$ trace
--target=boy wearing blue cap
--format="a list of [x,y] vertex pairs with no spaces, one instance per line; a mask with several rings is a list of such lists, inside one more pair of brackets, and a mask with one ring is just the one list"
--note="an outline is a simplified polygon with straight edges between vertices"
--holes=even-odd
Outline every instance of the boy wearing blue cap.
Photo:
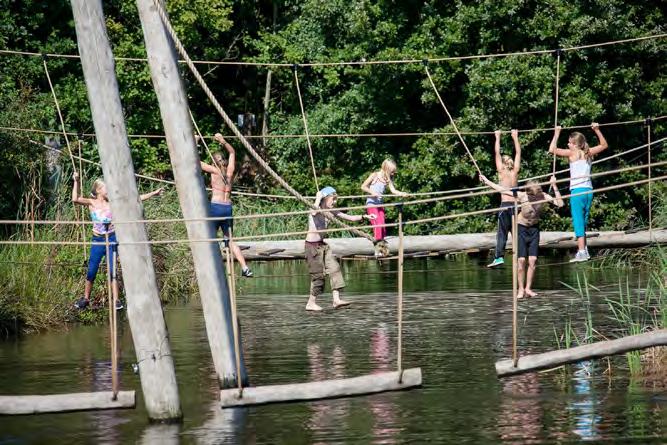
[[[349,305],[350,303],[340,298],[340,290],[346,286],[338,263],[331,250],[329,245],[324,242],[325,233],[319,231],[327,230],[328,220],[324,212],[314,210],[308,216],[308,231],[305,241],[305,255],[311,280],[309,301],[306,306],[306,311],[321,311],[322,309],[316,302],[317,297],[321,295],[324,289],[324,276],[328,273],[333,296],[333,305],[334,309]],[[317,193],[314,207],[324,210],[334,208],[337,200],[336,190],[332,187],[325,187]],[[333,211],[329,213],[344,220],[358,222],[364,219],[371,220],[375,219],[375,215],[349,215],[340,211]]]

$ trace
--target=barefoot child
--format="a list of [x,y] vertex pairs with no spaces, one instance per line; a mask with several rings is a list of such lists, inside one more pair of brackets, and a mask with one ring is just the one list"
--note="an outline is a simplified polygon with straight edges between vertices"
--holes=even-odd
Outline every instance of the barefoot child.
[[[500,145],[501,131],[495,131],[495,146],[494,144],[496,166],[500,185],[508,190],[518,185],[518,175],[520,170],[521,148],[518,137],[518,130],[512,130],[511,134],[515,149],[515,157],[513,161],[510,156],[506,155],[501,156],[500,149]],[[508,233],[511,231],[512,209],[514,205],[514,200],[512,196],[501,194],[501,209],[498,214],[498,225],[494,260],[487,267],[491,268],[499,266],[504,264],[504,256]]]
[[[370,195],[366,200],[366,204],[370,206],[375,206],[383,204],[383,196],[387,186],[393,195],[406,196],[407,194],[396,189],[392,181],[397,169],[396,164],[390,159],[385,159],[382,164],[380,170],[372,173],[368,177],[362,184],[361,189]],[[375,219],[371,219],[371,224],[374,226],[373,231],[376,245],[385,239],[386,235],[385,218],[385,212],[383,207],[368,207],[366,212],[370,215],[375,215]],[[376,256],[382,256],[380,251],[376,249]]]
[[[330,248],[324,241],[325,233],[318,232],[327,228],[328,222],[324,212],[313,211],[308,214],[308,231],[305,241],[305,256],[308,266],[311,282],[309,299],[306,306],[306,311],[321,311],[322,309],[315,301],[321,295],[324,289],[324,275],[328,273],[333,296],[333,307],[337,308],[349,305],[350,303],[340,299],[340,290],[346,286],[339,265]],[[324,209],[333,209],[336,204],[337,197],[335,189],[331,187],[325,187],[317,193],[314,207]],[[347,221],[361,221],[365,219],[373,221],[376,216],[372,214],[360,215],[351,215],[338,211],[328,212],[329,213]]]
[[[74,304],[77,309],[85,309],[89,304],[93,285],[103,256],[109,263],[109,269],[111,276],[113,293],[118,296],[118,284],[114,273],[115,259],[117,255],[117,244],[114,227],[112,223],[112,215],[105,183],[100,178],[95,181],[91,192],[92,198],[85,198],[81,196],[78,171],[73,173],[73,187],[71,197],[73,203],[84,206],[89,209],[93,226],[93,232],[92,243],[106,243],[108,238],[108,245],[96,244],[91,245],[90,254],[83,297],[79,298]],[[141,202],[162,193],[162,188],[140,196]],[[122,303],[118,299],[116,309],[122,309]]]
[[548,153],[553,153],[557,156],[569,158],[570,163],[570,194],[580,194],[570,198],[571,213],[578,250],[571,262],[582,262],[590,259],[586,243],[586,228],[593,197],[591,176],[592,158],[608,148],[607,142],[601,132],[597,123],[592,123],[591,127],[599,140],[599,144],[593,147],[589,147],[583,134],[576,132],[571,133],[568,139],[568,149],[557,148],[558,138],[562,128],[557,125]]
[[[555,192],[555,198],[543,192],[538,182],[530,180],[526,185],[525,192],[517,191],[516,198],[521,206],[518,216],[517,242],[518,264],[518,298],[533,297],[538,295],[532,290],[532,286],[538,254],[540,234],[539,229],[539,222],[544,204],[552,203],[561,208],[564,204],[557,186],[556,177],[552,176],[549,181]],[[490,181],[484,176],[479,177],[485,184],[506,195],[514,197],[513,191]],[[524,273],[526,269],[526,258],[528,258],[528,267],[524,283]]]
[[[201,170],[211,175],[211,184],[212,192],[210,208],[210,217],[229,218],[214,221],[215,232],[222,228],[223,236],[228,238],[233,227],[231,194],[235,167],[235,150],[223,137],[220,133],[216,133],[214,137],[216,141],[222,145],[227,151],[230,159],[226,160],[220,152],[215,152],[212,154],[214,166],[200,161]],[[230,248],[234,256],[241,266],[242,270],[241,275],[244,277],[252,277],[253,273],[248,267],[244,257],[238,245],[231,240]]]

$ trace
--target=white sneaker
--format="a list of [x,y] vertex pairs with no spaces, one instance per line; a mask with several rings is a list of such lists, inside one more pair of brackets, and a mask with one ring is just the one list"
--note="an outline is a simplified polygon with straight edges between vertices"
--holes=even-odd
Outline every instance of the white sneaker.
[[589,261],[590,257],[586,251],[577,251],[577,252],[574,258],[573,258],[568,262],[572,263],[579,262],[584,262]]

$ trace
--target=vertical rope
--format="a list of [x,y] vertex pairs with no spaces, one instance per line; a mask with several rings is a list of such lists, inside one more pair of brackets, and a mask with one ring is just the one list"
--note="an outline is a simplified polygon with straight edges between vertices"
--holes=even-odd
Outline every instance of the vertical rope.
[[50,76],[48,69],[46,60],[46,56],[43,56],[43,65],[48,83],[53,97],[59,119],[61,128],[66,144],[68,151],[69,156],[73,169],[76,170],[76,167],[70,144],[68,136],[65,127],[64,121],[59,104]]
[[398,261],[398,300],[397,304],[398,308],[398,320],[397,359],[397,368],[399,375],[399,383],[402,383],[403,368],[402,367],[402,342],[403,320],[403,277],[404,255],[403,217],[402,204],[397,207],[398,211],[398,228],[399,238]]
[[[82,137],[79,137],[77,147],[78,145],[79,177],[79,185],[81,189],[81,187],[85,180],[82,165]],[[81,224],[81,230],[82,244],[83,248],[82,251],[83,257],[85,262],[87,258],[86,228],[84,224]],[[85,218],[85,211],[82,210],[80,214],[82,222]],[[75,206],[75,210],[79,208]],[[79,190],[80,195],[81,190]]]
[[440,103],[448,117],[457,135],[464,147],[473,164],[479,175],[483,175],[475,159],[464,140],[458,128],[455,123],[453,118],[449,112],[435,85],[429,70],[427,61],[424,61],[425,70],[431,85]]
[[516,367],[518,363],[517,339],[518,335],[517,331],[518,294],[518,211],[517,198],[515,198],[512,220],[512,247],[513,251],[512,276],[513,298],[512,323],[512,350],[513,366]]
[[[559,87],[560,71],[561,51],[560,49],[556,51],[557,59],[556,69],[555,86],[555,98],[554,121],[554,130],[558,124],[559,96]],[[556,162],[557,158],[556,154],[556,150],[554,150],[553,157],[552,172],[555,176],[556,166]]]
[[300,88],[297,69],[298,65],[295,64],[293,67],[294,78],[300,106],[306,139],[310,158],[313,175],[316,187],[316,191],[320,189],[316,172],[313,153],[312,148],[309,132],[307,119],[301,93]]
[[649,230],[649,243],[653,241],[652,230],[652,185],[651,177],[652,179],[651,158],[651,120],[652,119],[648,118],[646,123],[647,131],[647,142],[648,164],[648,208]]
[[198,126],[190,109],[188,109],[191,119],[191,120],[199,138],[202,142],[209,157],[211,158],[213,166],[217,169],[220,175],[224,178],[226,178],[226,171],[224,174],[218,165],[215,161],[208,145]]

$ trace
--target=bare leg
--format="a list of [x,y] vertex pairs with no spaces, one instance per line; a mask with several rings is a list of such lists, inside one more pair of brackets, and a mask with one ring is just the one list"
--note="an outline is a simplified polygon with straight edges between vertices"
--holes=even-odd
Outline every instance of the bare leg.
[[579,251],[583,251],[586,250],[586,237],[584,236],[577,238],[577,243],[578,249]]
[[247,268],[247,264],[244,257],[242,252],[238,245],[233,241],[230,242],[230,247],[233,254],[236,259],[239,263],[241,265],[242,269],[246,269]]
[[340,291],[338,290],[334,290],[332,291],[333,297],[333,307],[336,309],[341,307],[350,305],[350,303],[340,298]]
[[89,280],[86,280],[85,286],[84,289],[84,299],[88,301],[90,300],[91,292],[92,292],[93,282]]
[[532,290],[532,284],[535,272],[537,257],[531,255],[528,260],[529,262],[527,273],[525,289],[524,288],[525,294],[529,297],[533,297],[538,294]]
[[322,311],[322,309],[316,302],[316,297],[312,295],[310,295],[306,306],[306,310],[309,311]]
[[520,299],[524,298],[524,279],[525,267],[526,259],[522,257],[518,259],[518,269],[517,273],[518,277],[518,289],[517,298]]

